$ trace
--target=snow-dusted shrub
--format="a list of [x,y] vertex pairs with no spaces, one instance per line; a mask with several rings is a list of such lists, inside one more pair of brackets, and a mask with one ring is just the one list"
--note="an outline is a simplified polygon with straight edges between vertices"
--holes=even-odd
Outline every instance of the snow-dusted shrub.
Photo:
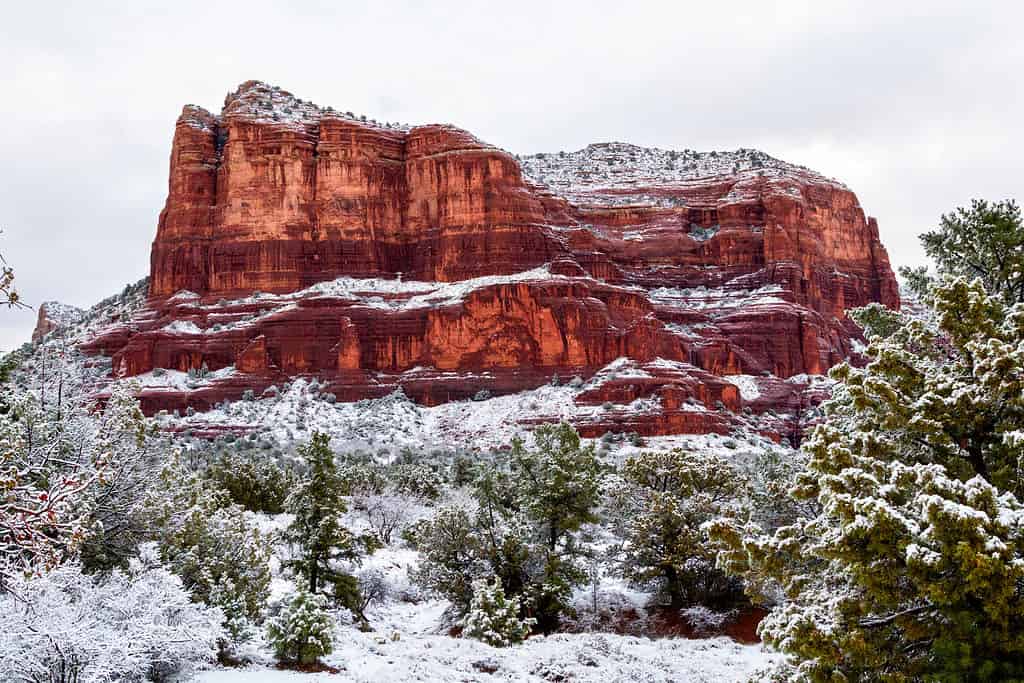
[[435,500],[440,497],[443,487],[443,480],[440,474],[428,465],[420,463],[412,464],[403,463],[394,466],[388,470],[387,474],[396,492],[412,497],[424,500]]
[[463,636],[476,639],[496,647],[506,647],[523,642],[536,620],[519,618],[520,604],[518,597],[507,598],[500,582],[495,578],[492,583],[484,579],[480,579],[473,583],[473,595],[469,611],[463,622]]
[[718,633],[736,616],[736,612],[732,610],[722,612],[712,610],[704,606],[697,605],[681,610],[680,615],[683,620],[691,626],[696,634],[703,635]]
[[415,499],[407,495],[391,491],[379,494],[359,495],[354,497],[353,506],[364,513],[365,518],[377,539],[385,546],[390,545],[396,533],[400,534],[402,530],[419,516],[421,507]]
[[110,681],[165,680],[215,659],[219,641],[223,636],[221,610],[193,602],[179,579],[158,563],[152,549],[144,549],[142,560],[133,560],[127,572],[116,570],[90,578],[76,564],[66,564],[43,576],[14,582],[10,592],[0,596],[0,679],[7,681],[48,681],[54,683],[106,683]]
[[[68,383],[66,401],[43,400],[44,395],[59,396],[55,388],[50,391],[2,391],[7,409],[0,414],[0,523],[0,578],[52,568],[74,554],[91,532],[97,532],[97,521],[107,521],[107,513],[116,513],[120,523],[130,511],[119,506],[136,502],[131,496],[121,500],[121,484],[135,483],[130,466],[136,464],[146,425],[128,386],[115,387],[103,414],[89,414],[83,406],[84,394],[77,395],[75,376],[61,377],[60,381]],[[116,487],[119,495],[97,500],[101,486],[108,495]],[[49,379],[32,376],[33,384],[45,387]],[[47,372],[66,372],[61,368],[50,368]]]
[[231,626],[231,635],[237,639],[246,633],[241,619],[259,622],[269,594],[270,574],[269,564],[270,554],[269,544],[256,526],[237,505],[231,505],[228,494],[200,475],[190,471],[175,456],[160,475],[160,486],[148,494],[144,513],[153,527],[161,556],[197,599],[223,608]]
[[340,490],[343,495],[360,496],[381,495],[388,487],[388,481],[383,468],[371,462],[349,462],[339,468],[338,474]]
[[379,569],[373,568],[361,569],[356,574],[360,596],[360,612],[364,612],[370,605],[380,603],[389,598],[391,594],[391,587],[386,575]]
[[269,642],[274,649],[276,656],[283,661],[304,664],[315,664],[320,657],[333,651],[334,621],[326,609],[326,598],[304,591],[295,594],[278,615],[268,620],[267,633]]
[[492,394],[490,390],[486,389],[481,389],[473,396],[473,400],[478,402],[487,400],[491,398]]
[[[221,455],[210,467],[209,474],[218,485],[230,494],[232,500],[248,510],[276,514],[283,512],[285,499],[298,481],[293,469],[281,464],[278,459],[269,454],[253,450],[242,452],[238,449],[231,449]],[[273,445],[267,441],[263,441],[260,449],[265,451],[272,449]]]
[[416,524],[404,536],[415,544],[421,556],[421,562],[413,572],[413,580],[426,590],[438,592],[451,601],[459,613],[467,611],[472,598],[474,580],[493,574],[488,557],[488,553],[481,543],[482,537],[470,512],[462,507],[446,506],[439,509],[434,516]]
[[706,540],[702,525],[722,516],[736,517],[744,512],[743,502],[747,494],[745,479],[727,460],[713,453],[692,453],[677,449],[666,452],[642,453],[625,461],[621,475],[627,485],[625,542],[620,556],[619,569],[625,577],[639,584],[653,582],[674,610],[699,603],[727,606],[742,597],[742,583],[715,567],[716,548]]

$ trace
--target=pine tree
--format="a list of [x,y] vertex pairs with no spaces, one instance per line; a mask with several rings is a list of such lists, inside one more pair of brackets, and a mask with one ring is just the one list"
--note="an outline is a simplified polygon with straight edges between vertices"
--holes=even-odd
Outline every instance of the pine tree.
[[306,665],[315,664],[322,655],[329,654],[333,651],[334,624],[330,615],[326,610],[326,598],[301,590],[292,598],[279,615],[269,620],[267,628],[268,639],[278,658],[284,661]]
[[354,577],[335,568],[332,564],[337,561],[357,561],[360,556],[360,546],[363,542],[342,525],[341,517],[347,510],[342,496],[343,482],[336,468],[334,455],[329,446],[329,436],[318,432],[313,434],[310,443],[300,448],[299,452],[308,465],[308,472],[285,502],[285,510],[295,516],[285,533],[285,539],[296,549],[296,556],[287,563],[302,579],[305,590],[314,595],[322,593],[329,588],[332,596],[351,608],[358,604],[357,596],[358,586]]
[[464,622],[464,636],[476,639],[496,647],[507,647],[521,642],[526,638],[533,623],[532,619],[519,619],[520,606],[518,597],[507,598],[500,582],[495,578],[491,583],[482,578],[473,583],[473,595],[469,610]]
[[[1024,302],[1024,224],[1019,206],[1012,200],[993,203],[983,200],[973,200],[969,209],[961,208],[942,216],[938,228],[920,236],[926,252],[935,262],[939,277],[963,277],[970,281],[978,277],[987,291],[1007,305]],[[923,294],[938,281],[929,275],[926,268],[902,269],[902,274],[919,294]]]

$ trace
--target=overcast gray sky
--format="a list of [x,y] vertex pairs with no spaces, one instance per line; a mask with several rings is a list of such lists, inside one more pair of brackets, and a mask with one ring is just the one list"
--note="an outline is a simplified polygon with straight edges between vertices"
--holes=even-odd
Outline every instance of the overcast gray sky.
[[[879,218],[883,240],[896,266],[923,262],[915,236],[934,225],[939,215],[974,198],[1022,198],[1024,7],[1021,2],[824,2],[559,2],[274,2],[35,2],[4,5],[0,38],[0,250],[15,267],[21,295],[31,303],[54,299],[85,307],[147,274],[150,243],[166,193],[168,157],[175,119],[186,102],[219,111],[225,94],[246,79],[262,79],[322,105],[404,123],[450,122],[514,153],[573,150],[595,141],[619,140],[650,146],[703,150],[753,147],[842,179],[856,191],[866,212]],[[28,339],[35,313],[0,310],[0,350]]]

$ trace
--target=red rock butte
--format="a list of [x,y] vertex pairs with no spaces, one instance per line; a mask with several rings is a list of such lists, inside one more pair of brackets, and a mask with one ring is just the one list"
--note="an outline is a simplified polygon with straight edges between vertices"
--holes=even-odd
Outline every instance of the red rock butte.
[[140,392],[146,410],[208,406],[298,375],[317,375],[342,401],[379,396],[398,388],[427,405],[469,397],[482,389],[501,394],[533,388],[557,375],[589,377],[622,356],[642,365],[649,380],[604,383],[581,394],[578,400],[627,402],[641,396],[657,397],[663,408],[657,421],[624,421],[641,434],[716,430],[716,418],[685,410],[688,400],[737,409],[744,403],[729,374],[781,377],[821,373],[850,354],[857,331],[844,312],[874,301],[898,308],[898,288],[874,219],[866,217],[853,191],[836,181],[754,150],[703,153],[649,149],[621,143],[596,144],[579,151],[518,158],[450,125],[392,126],[313,105],[262,82],[248,81],[227,97],[220,115],[187,105],[177,122],[170,159],[169,191],[152,247],[149,302],[135,319],[108,328],[87,346],[113,356],[115,377],[137,376],[161,368],[183,371],[205,366],[214,376],[195,389],[156,387]]

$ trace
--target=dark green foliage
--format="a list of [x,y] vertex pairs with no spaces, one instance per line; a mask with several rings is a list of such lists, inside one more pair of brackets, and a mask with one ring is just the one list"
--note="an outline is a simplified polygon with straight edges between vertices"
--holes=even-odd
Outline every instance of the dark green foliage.
[[222,488],[228,492],[234,502],[249,510],[271,514],[283,513],[286,498],[297,483],[298,478],[292,469],[279,463],[276,458],[261,450],[248,449],[244,451],[233,448],[218,457],[209,469],[209,476]]
[[354,579],[347,573],[336,568],[336,562],[356,562],[366,548],[366,539],[357,537],[341,524],[340,516],[347,510],[342,496],[343,482],[336,468],[334,455],[329,446],[329,438],[326,434],[314,433],[310,443],[298,449],[308,468],[307,473],[286,500],[285,510],[294,515],[294,520],[285,531],[285,538],[294,548],[294,556],[285,563],[300,577],[304,589],[315,595],[321,593],[346,599]]
[[535,449],[527,450],[519,439],[513,442],[511,457],[511,478],[519,506],[534,523],[544,528],[544,532],[549,548],[554,552],[559,541],[566,533],[578,530],[583,523],[597,521],[593,511],[598,502],[598,486],[601,467],[592,446],[581,447],[579,436],[571,426],[564,422],[557,425],[542,425],[534,431]]
[[712,524],[711,534],[723,543],[722,565],[745,576],[751,591],[760,596],[784,594],[786,600],[761,623],[762,637],[798,663],[801,681],[1024,681],[1024,510],[1020,469],[1024,440],[1024,306],[1006,306],[1005,295],[987,296],[980,280],[959,277],[932,285],[927,298],[934,311],[929,321],[887,315],[885,330],[871,332],[866,367],[839,366],[830,373],[838,382],[826,407],[825,419],[802,445],[809,462],[790,492],[797,502],[811,502],[805,514],[771,533],[725,520]]
[[[920,236],[925,251],[934,261],[939,275],[951,277],[980,278],[986,291],[1008,304],[1024,302],[1024,227],[1019,206],[1012,200],[993,203],[983,200],[973,200],[969,209],[961,208],[942,216],[938,228]],[[924,294],[934,280],[928,276],[926,269],[902,269],[902,274],[919,294]]]
[[639,583],[655,582],[673,610],[697,604],[726,609],[742,599],[742,583],[715,567],[715,550],[704,536],[702,525],[723,515],[738,516],[743,512],[739,502],[746,494],[746,481],[727,461],[713,454],[699,454],[676,449],[672,451],[643,453],[626,461],[622,474],[627,486],[626,496],[630,502],[625,544],[622,551],[620,568],[626,577]]
[[546,425],[536,429],[536,448],[530,449],[515,441],[507,468],[499,465],[481,466],[471,489],[479,505],[474,514],[457,507],[443,507],[432,519],[414,525],[405,536],[416,543],[423,560],[414,578],[423,587],[443,593],[461,615],[471,608],[474,581],[495,578],[506,597],[518,599],[522,609],[521,617],[535,620],[537,628],[548,633],[558,626],[560,616],[565,612],[573,588],[587,578],[578,559],[585,555],[578,533],[583,524],[594,520],[601,469],[592,448],[581,448],[578,435],[569,425]]

